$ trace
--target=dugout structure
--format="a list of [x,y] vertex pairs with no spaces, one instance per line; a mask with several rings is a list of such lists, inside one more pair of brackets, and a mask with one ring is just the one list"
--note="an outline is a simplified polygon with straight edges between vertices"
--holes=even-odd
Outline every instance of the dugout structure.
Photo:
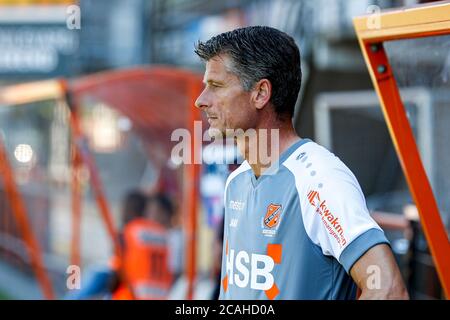
[[384,117],[387,125],[411,193],[420,215],[420,220],[447,300],[450,296],[450,244],[446,227],[449,220],[449,190],[448,177],[449,163],[448,132],[450,105],[446,104],[434,110],[433,143],[436,161],[433,165],[435,182],[432,186],[421,159],[425,156],[420,154],[404,103],[404,98],[398,90],[418,85],[427,88],[431,88],[437,96],[449,91],[450,87],[448,80],[450,65],[448,54],[450,46],[450,2],[444,1],[431,4],[393,10],[354,18],[354,25],[360,46],[381,105]]
[[[116,256],[121,257],[121,249],[109,201],[105,193],[105,185],[82,122],[83,114],[90,105],[101,103],[131,121],[133,130],[144,144],[147,156],[153,160],[153,166],[160,171],[170,162],[171,151],[174,144],[171,140],[171,132],[182,127],[192,133],[194,129],[194,120],[202,121],[200,110],[194,107],[195,100],[202,90],[201,75],[185,70],[159,66],[143,66],[134,68],[103,72],[72,79],[55,79],[7,86],[0,89],[0,106],[1,110],[21,108],[20,117],[27,117],[29,108],[42,101],[50,102],[63,110],[61,114],[66,115],[70,133],[69,167],[71,171],[69,180],[70,188],[71,233],[70,264],[80,265],[80,224],[82,209],[81,176],[86,176],[94,203],[112,243],[112,247]],[[17,236],[22,240],[30,263],[46,299],[55,298],[55,294],[43,256],[42,243],[37,236],[33,215],[29,215],[30,205],[24,199],[12,161],[14,157],[8,150],[8,134],[0,132],[0,183],[8,208],[14,221],[17,227]],[[200,164],[192,163],[180,165],[181,173],[176,178],[180,185],[180,192],[176,195],[180,203],[185,239],[185,274],[188,280],[187,298],[192,299],[193,295],[196,266],[196,241],[198,208]],[[190,143],[191,155],[200,154],[201,144]]]

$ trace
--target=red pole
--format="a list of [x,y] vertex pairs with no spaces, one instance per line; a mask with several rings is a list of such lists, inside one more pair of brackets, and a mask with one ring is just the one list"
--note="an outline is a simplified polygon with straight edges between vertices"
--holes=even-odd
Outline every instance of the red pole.
[[[195,163],[196,159],[201,160],[202,132],[200,132],[200,137],[196,137],[195,132],[195,121],[200,121],[200,110],[193,105],[201,91],[201,84],[196,78],[192,77],[189,82],[189,108],[188,127],[191,133],[191,158],[192,163],[184,165],[184,192],[187,211],[186,228],[186,250],[187,254],[186,259],[186,272],[188,280],[187,299],[192,301],[194,293],[194,286],[196,278],[197,258],[197,227],[199,190],[200,168],[200,164]],[[200,138],[200,141],[196,141],[196,138]]]
[[80,186],[81,160],[76,147],[73,146],[72,173],[72,194],[71,198],[72,204],[72,229],[71,252],[71,265],[81,266],[80,244],[81,236],[80,238],[81,226],[81,200],[82,202]]

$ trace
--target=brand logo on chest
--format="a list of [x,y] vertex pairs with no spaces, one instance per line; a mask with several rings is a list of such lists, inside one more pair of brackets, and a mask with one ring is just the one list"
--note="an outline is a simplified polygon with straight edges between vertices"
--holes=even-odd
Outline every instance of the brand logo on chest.
[[240,200],[234,201],[235,200],[230,200],[229,205],[229,209],[237,211],[243,211],[245,206],[245,202],[239,201]]

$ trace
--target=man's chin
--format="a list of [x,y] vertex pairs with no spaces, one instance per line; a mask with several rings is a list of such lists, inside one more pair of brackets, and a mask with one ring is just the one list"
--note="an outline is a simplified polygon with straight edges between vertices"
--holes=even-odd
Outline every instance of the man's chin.
[[212,138],[216,138],[214,139],[220,138],[224,138],[225,136],[225,134],[222,129],[221,131],[219,128],[212,127],[211,125],[208,130],[208,135]]

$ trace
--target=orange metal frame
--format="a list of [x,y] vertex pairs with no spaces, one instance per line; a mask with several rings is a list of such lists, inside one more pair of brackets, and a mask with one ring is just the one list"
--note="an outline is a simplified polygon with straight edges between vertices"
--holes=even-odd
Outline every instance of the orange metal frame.
[[[186,230],[187,241],[186,246],[187,260],[186,269],[186,273],[188,280],[188,287],[186,299],[191,300],[194,298],[194,291],[197,263],[196,265],[197,249],[197,218],[199,193],[200,187],[199,183],[200,179],[200,172],[201,166],[193,161],[192,164],[188,165],[185,171],[184,180],[184,190],[185,202],[187,206],[188,214]],[[196,108],[194,104],[197,98],[200,94],[202,90],[202,82],[193,79],[189,88],[189,97],[192,105],[191,108],[189,123],[189,131],[194,134],[194,121],[201,119],[200,109]],[[194,138],[191,144],[191,151],[192,159],[201,158],[201,145],[196,145],[197,139]]]
[[[115,253],[117,257],[121,257],[121,249],[108,205],[94,160],[90,153],[84,136],[82,132],[76,104],[71,97],[86,87],[73,90],[65,79],[50,80],[7,87],[0,90],[0,104],[15,105],[51,99],[64,99],[69,107],[74,153],[72,160],[72,215],[73,219],[72,230],[71,263],[79,265],[81,259],[79,246],[80,236],[81,206],[81,197],[79,177],[79,169],[83,163],[89,171],[99,210],[112,240]],[[24,202],[16,185],[13,172],[0,136],[0,176],[3,176],[6,193],[25,242],[29,250],[34,271],[43,291],[45,298],[50,299],[54,298],[51,282],[44,268],[41,250],[28,221]],[[188,281],[187,299],[192,299],[196,274],[197,240],[196,242],[198,209],[200,165],[193,163],[184,167],[183,194],[187,217],[185,227],[186,239],[186,273]],[[156,68],[158,72],[172,76],[176,80],[186,82],[188,91],[190,116],[186,124],[193,133],[194,121],[201,119],[200,111],[194,107],[194,103],[202,88],[201,79],[191,72],[166,68]],[[114,79],[118,77],[124,81],[129,78],[138,77],[145,75],[145,71],[138,69],[133,70],[126,70],[122,73],[113,75]],[[201,146],[191,142],[191,155],[200,154]],[[90,82],[90,86],[99,85]]]
[[11,207],[19,229],[22,235],[24,241],[28,248],[32,266],[35,272],[37,278],[41,286],[44,296],[48,299],[54,299],[54,294],[50,279],[44,267],[43,259],[39,244],[30,225],[25,204],[21,196],[15,180],[11,165],[8,158],[3,142],[0,135],[0,173],[3,177],[6,194],[10,202]]
[[[447,298],[450,298],[450,242],[439,212],[438,207],[420,157],[416,143],[401,99],[396,81],[382,43],[386,41],[450,34],[450,2],[446,1],[428,5],[423,5],[415,7],[384,12],[377,16],[371,15],[354,18],[354,24],[357,36],[376,91],[379,97],[383,113],[410,190],[419,212],[422,226],[443,288]],[[374,23],[374,19],[378,19],[378,23]],[[379,28],[373,27],[378,24]]]

